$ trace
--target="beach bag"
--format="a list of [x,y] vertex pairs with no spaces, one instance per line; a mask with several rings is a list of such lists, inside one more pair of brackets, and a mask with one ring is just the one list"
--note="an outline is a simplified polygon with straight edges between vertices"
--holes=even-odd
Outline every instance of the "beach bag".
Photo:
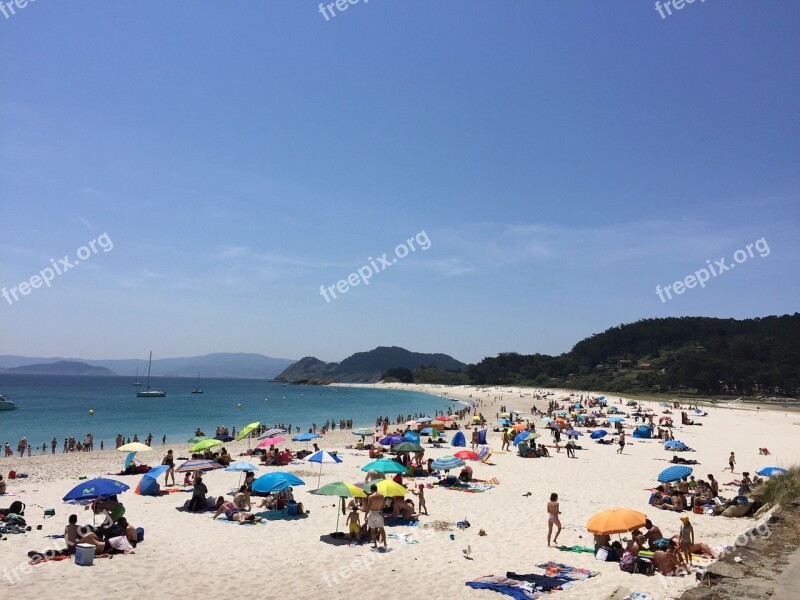
[[595,556],[596,560],[605,562],[608,558],[608,551],[606,548],[600,547],[597,551]]
[[141,526],[135,529],[137,536],[137,543],[144,541],[144,530]]
[[8,479],[11,480],[16,479],[16,473],[14,470],[10,470],[8,474]]
[[653,542],[653,547],[654,547],[658,550],[666,550],[668,546],[669,542],[669,539],[665,538],[659,538]]

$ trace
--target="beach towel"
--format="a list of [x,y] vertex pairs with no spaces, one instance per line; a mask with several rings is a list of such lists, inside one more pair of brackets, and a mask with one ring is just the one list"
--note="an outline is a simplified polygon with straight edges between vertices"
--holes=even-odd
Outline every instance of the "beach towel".
[[464,584],[474,589],[486,589],[495,591],[512,597],[518,600],[535,600],[543,596],[545,592],[537,591],[534,589],[532,584],[503,577],[497,577],[489,575]]
[[445,486],[444,485],[445,489],[449,489],[454,491],[458,491],[470,493],[481,493],[493,489],[494,485],[484,484],[471,483],[464,486]]
[[391,539],[395,539],[407,544],[418,544],[420,540],[413,539],[410,534],[406,534],[388,533],[387,537]]
[[386,526],[409,526],[411,527],[419,525],[419,520],[404,520],[399,517],[392,518],[388,518],[384,521]]
[[572,552],[579,553],[589,553],[594,554],[595,552],[594,548],[587,547],[579,545],[572,546],[558,546],[557,548],[562,551]]
[[566,586],[572,584],[572,580],[566,578],[556,577],[550,577],[545,575],[535,574],[518,574],[510,571],[506,573],[506,577],[516,580],[525,581],[534,584],[536,589],[545,592],[557,589],[562,589],[562,586]]
[[545,574],[550,577],[560,577],[575,580],[584,580],[598,575],[598,572],[587,569],[579,568],[551,561],[546,563],[537,565],[537,567],[545,570]]

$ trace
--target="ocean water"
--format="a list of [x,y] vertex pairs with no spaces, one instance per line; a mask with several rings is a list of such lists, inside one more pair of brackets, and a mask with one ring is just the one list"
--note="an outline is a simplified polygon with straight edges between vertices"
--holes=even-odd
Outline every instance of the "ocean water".
[[0,374],[0,393],[16,403],[17,410],[0,411],[0,443],[10,442],[14,450],[23,435],[36,448],[56,437],[60,453],[64,438],[72,436],[81,441],[88,432],[94,435],[96,449],[102,438],[107,449],[119,432],[130,439],[137,433],[141,441],[151,432],[160,445],[163,434],[167,436],[167,443],[181,443],[193,436],[196,427],[212,437],[217,426],[240,429],[254,420],[269,424],[282,423],[307,430],[315,421],[319,427],[328,419],[353,419],[354,426],[372,426],[379,415],[388,416],[392,422],[398,414],[431,413],[453,407],[454,403],[443,398],[419,392],[321,386],[290,386],[258,380],[200,379],[201,394],[191,394],[197,381],[185,378],[151,378],[151,388],[168,392],[166,398],[136,398],[136,391],[146,389],[132,386],[132,377],[78,377],[11,375]]

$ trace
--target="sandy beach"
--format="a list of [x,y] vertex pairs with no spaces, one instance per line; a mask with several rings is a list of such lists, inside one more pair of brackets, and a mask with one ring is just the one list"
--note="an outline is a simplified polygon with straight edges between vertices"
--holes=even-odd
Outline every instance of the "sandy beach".
[[[295,497],[310,512],[306,518],[273,520],[252,527],[212,521],[210,513],[193,514],[176,511],[191,495],[180,492],[159,497],[139,496],[132,492],[141,476],[113,477],[132,486],[122,497],[130,523],[145,530],[145,538],[134,554],[96,560],[93,567],[79,567],[69,560],[28,566],[27,551],[53,547],[46,535],[62,533],[69,514],[78,514],[80,524],[91,522],[90,511],[63,503],[61,497],[84,477],[106,476],[121,469],[123,454],[113,451],[0,459],[3,476],[13,469],[30,477],[7,482],[10,495],[0,497],[2,507],[17,499],[27,503],[26,517],[33,531],[0,540],[0,587],[3,597],[84,598],[89,590],[94,597],[137,598],[202,597],[257,593],[260,598],[313,597],[365,598],[392,588],[407,598],[429,598],[433,592],[448,597],[487,599],[502,597],[494,592],[467,588],[464,583],[486,574],[541,573],[537,565],[552,561],[596,571],[600,574],[558,594],[574,599],[608,598],[619,589],[648,593],[654,600],[672,598],[696,583],[693,575],[680,578],[634,576],[621,572],[616,563],[597,562],[592,554],[564,552],[546,545],[546,504],[551,492],[559,493],[564,527],[559,542],[565,545],[593,545],[585,523],[596,512],[617,506],[645,512],[668,537],[679,530],[678,514],[648,507],[648,492],[672,456],[657,440],[632,440],[622,455],[583,436],[575,460],[551,448],[552,458],[527,460],[500,451],[499,433],[493,432],[501,403],[529,418],[534,394],[542,389],[446,387],[390,384],[394,388],[428,392],[477,404],[476,409],[489,420],[488,444],[495,450],[488,463],[472,462],[476,479],[497,479],[500,483],[481,493],[465,493],[436,487],[425,492],[430,516],[421,516],[419,526],[387,527],[387,533],[411,536],[418,544],[390,537],[388,554],[372,552],[369,545],[350,547],[329,537],[337,521],[337,499],[307,493],[317,487],[318,465],[305,462],[280,468],[302,477],[307,485],[295,488]],[[711,407],[699,426],[675,426],[675,437],[697,451],[684,456],[700,461],[694,472],[699,479],[712,472],[722,484],[766,466],[788,467],[796,455],[799,414]],[[361,467],[369,461],[367,453],[345,447],[358,440],[350,431],[334,431],[317,441],[322,449],[336,450],[344,462],[322,468],[321,483],[364,480]],[[691,515],[697,540],[712,546],[733,545],[738,535],[755,526],[755,520]],[[241,475],[217,470],[204,476],[211,496],[226,495],[238,484]],[[163,446],[158,442],[151,453],[137,457],[143,462],[157,466],[170,446],[178,456],[187,456],[188,444]],[[454,523],[467,519],[470,529],[442,531],[424,525],[439,521]],[[738,458],[735,476],[722,472],[731,450]],[[225,444],[235,459],[248,448],[248,441]],[[453,447],[426,450],[426,458],[453,454]],[[759,456],[758,447],[768,446],[773,456]],[[55,508],[55,517],[44,518],[44,508]],[[289,443],[291,450],[304,449],[305,443]],[[610,405],[622,401],[618,397],[606,395]],[[270,467],[257,471],[257,477],[275,469]],[[539,442],[552,443],[546,431]],[[723,496],[736,491],[722,485]],[[347,530],[340,514],[340,531]],[[662,409],[655,403],[650,404],[658,414]],[[545,423],[534,419],[541,432]],[[557,389],[556,399],[567,394]],[[434,482],[430,477],[414,483]]]

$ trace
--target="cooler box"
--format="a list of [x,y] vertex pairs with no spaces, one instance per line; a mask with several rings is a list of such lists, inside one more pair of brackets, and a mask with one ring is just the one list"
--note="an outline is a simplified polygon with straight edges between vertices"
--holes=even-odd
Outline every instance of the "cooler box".
[[91,544],[79,544],[76,545],[75,564],[82,566],[92,566],[95,552],[95,546]]
[[288,504],[287,509],[287,515],[290,516],[296,516],[297,514],[297,504],[293,502]]

